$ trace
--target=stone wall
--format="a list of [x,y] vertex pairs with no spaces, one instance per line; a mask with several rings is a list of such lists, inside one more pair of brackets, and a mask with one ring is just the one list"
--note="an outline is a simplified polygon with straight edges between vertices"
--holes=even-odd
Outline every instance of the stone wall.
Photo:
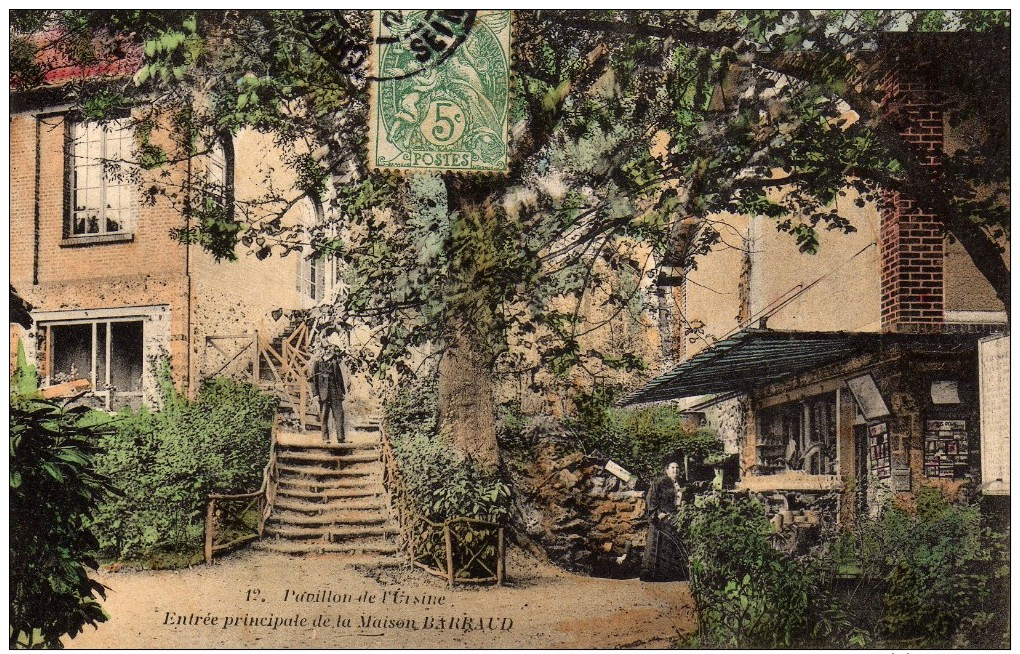
[[705,408],[704,413],[707,426],[714,430],[723,444],[723,451],[727,454],[736,454],[740,452],[745,432],[745,425],[747,408],[746,399],[742,398],[734,398],[717,403]]
[[645,491],[639,488],[637,478],[627,483],[605,470],[605,458],[588,456],[578,450],[565,431],[551,420],[533,422],[526,434],[533,444],[528,460],[513,467],[512,474],[518,492],[517,505],[518,532],[540,548],[551,561],[571,571],[604,576],[624,577],[636,575],[645,538]]

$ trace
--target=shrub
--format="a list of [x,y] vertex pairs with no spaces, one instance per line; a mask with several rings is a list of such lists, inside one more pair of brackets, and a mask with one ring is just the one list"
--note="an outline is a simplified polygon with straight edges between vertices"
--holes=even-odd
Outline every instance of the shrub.
[[94,626],[108,619],[97,598],[104,597],[104,586],[88,577],[88,571],[99,567],[94,555],[99,544],[87,525],[89,515],[112,494],[110,480],[96,470],[95,459],[100,452],[95,445],[97,430],[82,423],[85,408],[68,409],[51,402],[13,398],[10,413],[10,545],[10,647],[35,647],[60,648],[62,635],[76,636],[87,623]]
[[712,493],[700,497],[693,509],[680,516],[681,525],[689,518],[687,541],[690,547],[691,589],[698,611],[700,644],[704,647],[761,647],[789,646],[805,627],[809,601],[807,577],[793,558],[774,549],[769,539],[773,532],[762,505],[743,495]]
[[427,379],[404,387],[386,405],[386,423],[405,486],[420,515],[436,523],[455,517],[467,517],[504,523],[509,514],[510,488],[499,478],[480,474],[437,430],[437,388],[435,379]]
[[533,450],[534,443],[527,433],[528,418],[522,410],[520,400],[512,400],[501,404],[497,407],[497,439],[501,452],[515,460],[520,461],[530,460]]
[[885,637],[898,641],[909,641],[925,646],[1001,647],[1008,633],[1008,609],[1003,598],[1008,597],[1009,553],[1005,535],[994,532],[985,525],[978,507],[972,504],[955,504],[948,501],[938,489],[927,487],[919,490],[916,512],[912,514],[898,507],[888,507],[880,518],[863,522],[857,535],[861,568],[880,592],[882,608],[878,629]]
[[707,457],[722,450],[722,445],[711,430],[688,428],[678,410],[670,406],[659,406],[637,409],[623,409],[612,407],[612,394],[598,391],[578,398],[576,414],[568,421],[568,425],[588,453],[597,451],[645,479],[652,479],[662,474],[662,461],[665,456],[677,454],[688,457],[693,464],[698,465]]
[[196,401],[190,401],[178,393],[169,379],[169,368],[165,367],[162,374],[163,411],[126,410],[107,420],[112,431],[100,441],[104,452],[97,461],[99,471],[114,479],[123,496],[101,504],[92,524],[105,554],[119,559],[148,558],[160,553],[196,551],[201,548],[205,503],[209,493],[241,493],[255,490],[261,485],[262,471],[268,459],[271,425],[278,401],[251,384],[220,378],[205,382]]
[[[699,614],[699,645],[707,647],[774,647],[778,645],[837,647],[895,646],[988,648],[1008,646],[1009,555],[1006,535],[989,529],[976,505],[949,503],[936,488],[921,488],[915,513],[889,506],[878,519],[863,519],[854,529],[826,534],[808,555],[796,557],[771,547],[772,530],[761,504],[745,496],[715,493],[701,496],[678,516],[681,527],[689,524],[686,540],[690,545],[691,587]],[[859,574],[856,581],[847,578],[846,573]]]

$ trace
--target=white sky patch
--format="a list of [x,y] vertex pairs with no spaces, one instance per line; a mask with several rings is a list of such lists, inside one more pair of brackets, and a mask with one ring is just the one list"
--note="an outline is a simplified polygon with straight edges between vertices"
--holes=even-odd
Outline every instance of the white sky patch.
[[515,219],[519,217],[521,210],[536,207],[538,202],[538,191],[530,187],[515,187],[503,196],[503,206],[506,213],[510,218]]
[[536,183],[543,194],[548,196],[555,201],[562,201],[567,195],[569,188],[560,171],[551,171],[548,175],[537,178]]

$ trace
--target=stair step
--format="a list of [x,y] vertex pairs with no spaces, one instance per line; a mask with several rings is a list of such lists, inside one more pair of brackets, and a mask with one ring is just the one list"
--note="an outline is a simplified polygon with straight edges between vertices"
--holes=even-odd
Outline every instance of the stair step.
[[352,499],[336,498],[330,503],[307,501],[311,499],[326,499],[319,496],[299,499],[281,498],[279,496],[273,508],[283,511],[292,511],[300,513],[320,513],[330,510],[357,511],[380,510],[386,509],[386,503],[378,496],[366,498],[357,497]]
[[274,511],[270,519],[273,525],[291,525],[301,527],[332,526],[341,527],[348,525],[380,525],[387,522],[388,516],[379,512],[333,511],[326,513],[311,515],[297,512],[285,511],[278,512]]
[[379,492],[383,492],[383,486],[380,480],[362,476],[328,479],[310,479],[292,478],[280,479],[278,489],[289,488],[306,490],[313,489],[324,491],[344,489],[349,490],[364,490],[368,489]]
[[299,451],[288,449],[278,453],[278,459],[281,461],[296,461],[351,464],[358,463],[373,463],[380,460],[379,455],[370,453],[364,454],[360,453],[352,454],[337,454],[328,452],[312,451]]
[[265,526],[265,534],[285,539],[319,539],[330,542],[340,542],[344,540],[371,537],[384,537],[388,535],[395,535],[399,532],[393,527],[365,526],[358,526],[340,527],[336,526],[324,527],[297,527],[278,525],[271,523]]
[[278,464],[278,469],[281,474],[289,474],[301,476],[362,477],[381,474],[381,471],[377,467],[363,468],[344,468],[334,469],[317,466],[299,466],[283,464]]
[[380,497],[386,492],[381,486],[374,488],[368,486],[364,487],[345,487],[329,488],[319,491],[302,490],[297,488],[288,488],[280,486],[277,491],[277,505],[279,505],[282,498],[293,498],[299,500],[306,500],[318,503],[356,498],[367,498]]
[[[384,541],[372,541],[349,543],[337,543],[306,541],[288,541],[272,539],[264,539],[254,544],[258,549],[283,553],[293,554],[334,553],[351,555],[351,563],[361,563],[357,559],[367,554],[396,554],[399,550],[395,544]],[[377,562],[398,565],[402,562],[399,557],[387,558],[378,557]],[[373,559],[377,557],[365,557]]]
[[[379,450],[381,446],[381,441],[329,443],[300,444],[300,445],[295,444],[279,443],[277,447],[279,455],[285,452],[304,452],[323,451],[335,453],[349,452],[359,450]],[[299,433],[283,433],[279,435],[281,441],[285,439],[289,436],[295,436],[298,438],[304,438],[305,436]]]

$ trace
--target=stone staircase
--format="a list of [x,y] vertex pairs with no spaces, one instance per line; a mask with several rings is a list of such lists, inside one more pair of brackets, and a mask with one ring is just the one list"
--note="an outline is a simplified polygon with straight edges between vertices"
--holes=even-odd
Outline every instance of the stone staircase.
[[390,514],[383,482],[383,465],[381,453],[381,434],[376,421],[349,426],[348,442],[340,444],[324,444],[319,435],[282,432],[278,435],[277,452],[278,480],[275,503],[266,524],[263,538],[257,545],[260,549],[297,555],[333,553],[352,562],[376,566],[400,565],[396,540],[398,531]]

